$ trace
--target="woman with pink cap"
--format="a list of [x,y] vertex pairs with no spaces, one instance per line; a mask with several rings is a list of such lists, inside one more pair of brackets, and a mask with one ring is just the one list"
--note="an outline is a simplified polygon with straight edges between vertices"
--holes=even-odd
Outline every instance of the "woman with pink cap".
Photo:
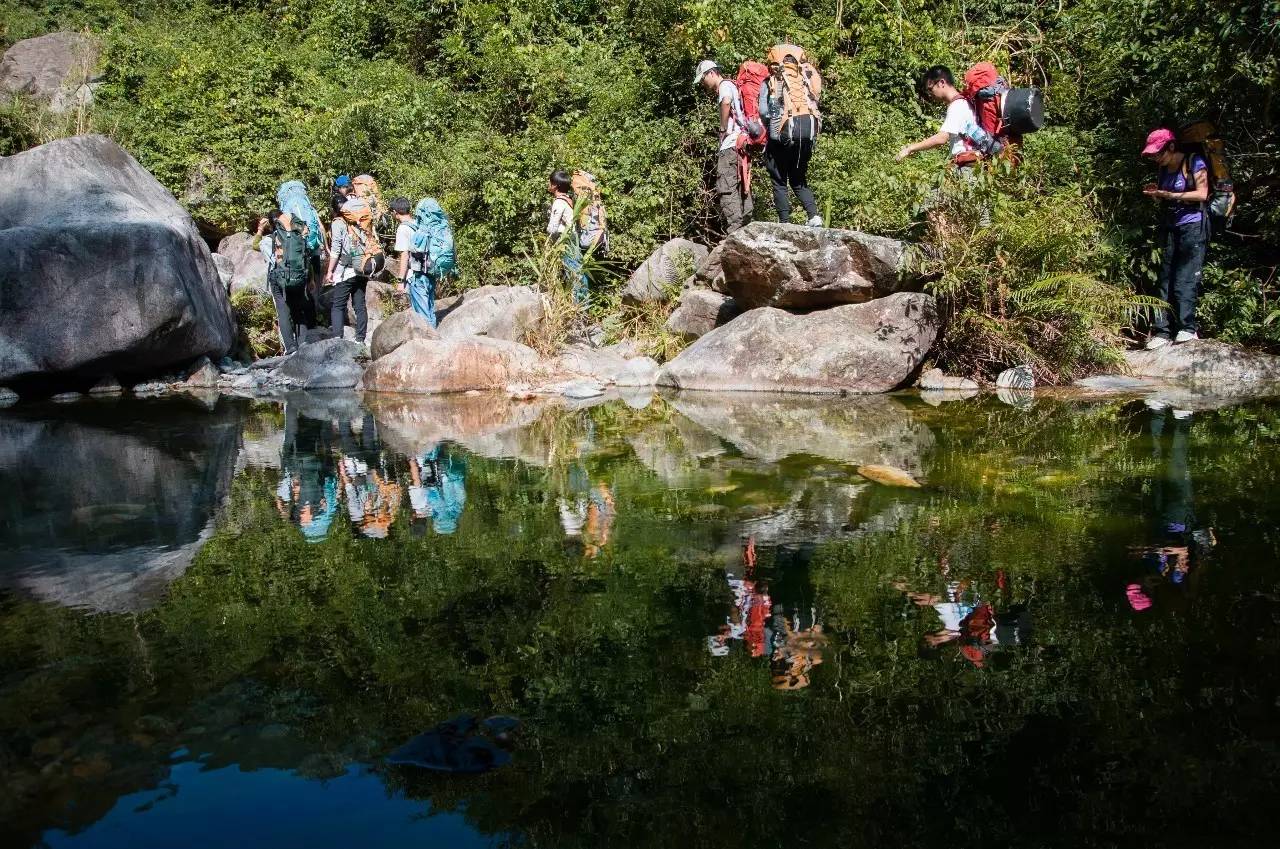
[[1158,312],[1153,321],[1152,334],[1146,345],[1147,349],[1154,350],[1170,344],[1188,342],[1198,338],[1195,316],[1197,299],[1208,240],[1209,224],[1205,209],[1209,194],[1209,178],[1207,164],[1201,155],[1185,153],[1179,149],[1175,135],[1170,129],[1158,128],[1148,135],[1141,156],[1159,167],[1157,181],[1144,187],[1144,194],[1161,201],[1163,206],[1159,230],[1162,256],[1155,295],[1170,304],[1170,310]]

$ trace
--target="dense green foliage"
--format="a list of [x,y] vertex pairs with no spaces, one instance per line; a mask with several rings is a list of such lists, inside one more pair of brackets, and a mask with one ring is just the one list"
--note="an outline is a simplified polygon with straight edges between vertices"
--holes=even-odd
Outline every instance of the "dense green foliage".
[[[212,2],[17,0],[0,15],[5,43],[57,28],[84,27],[105,38],[104,81],[92,122],[118,138],[186,203],[211,232],[228,232],[268,205],[280,180],[301,177],[321,200],[336,172],[374,172],[389,191],[439,196],[458,229],[464,284],[528,278],[521,259],[540,232],[546,202],[545,177],[554,166],[582,166],[603,178],[619,261],[633,266],[667,235],[708,236],[715,225],[706,178],[715,140],[712,107],[691,84],[693,63],[709,54],[730,68],[786,36],[815,53],[827,78],[826,129],[811,171],[820,206],[833,224],[889,234],[919,234],[916,202],[942,175],[940,154],[894,164],[892,152],[935,127],[939,112],[915,98],[913,82],[924,67],[939,61],[957,68],[992,58],[1019,82],[1044,86],[1052,125],[1028,143],[1020,214],[999,221],[979,263],[953,271],[970,279],[991,263],[1023,266],[1013,275],[1031,286],[1041,274],[1079,273],[1128,289],[1152,277],[1151,206],[1137,190],[1147,176],[1136,152],[1146,131],[1163,121],[1203,115],[1219,121],[1231,142],[1241,200],[1237,232],[1213,248],[1203,312],[1209,331],[1235,341],[1280,341],[1280,321],[1265,322],[1280,296],[1274,274],[1280,234],[1280,137],[1274,99],[1280,80],[1280,1],[1027,0],[959,6],[916,0],[789,0],[785,2],[674,0],[491,3],[484,0],[271,0]],[[1042,357],[1044,370],[1069,372],[1094,366],[1100,356],[1083,339],[1108,336],[1116,316],[1111,310],[1100,328],[1082,315],[1087,332]],[[10,111],[0,116],[0,145],[13,150],[40,137]],[[1021,251],[1036,220],[1064,226],[1053,251]],[[966,345],[956,360],[981,362],[981,345]],[[759,174],[757,209],[768,210],[766,179]],[[1014,351],[1027,341],[1016,333],[1000,341]],[[1125,294],[1108,289],[1105,299],[1118,304]],[[995,284],[975,302],[1000,295]]]
[[[484,832],[516,831],[538,846],[732,846],[750,834],[759,845],[936,846],[962,832],[974,842],[1036,846],[1243,845],[1270,830],[1268,801],[1280,772],[1276,738],[1277,503],[1255,497],[1277,482],[1280,409],[1265,405],[1198,415],[1186,425],[1198,520],[1217,529],[1220,549],[1179,587],[1161,586],[1156,609],[1138,616],[1124,604],[1123,585],[1143,572],[1128,552],[1152,534],[1152,491],[1163,473],[1141,404],[1002,406],[989,397],[942,407],[895,408],[917,426],[926,490],[861,489],[853,503],[825,497],[859,480],[848,466],[800,454],[775,463],[749,458],[660,402],[639,413],[618,405],[545,418],[532,429],[527,447],[552,465],[467,456],[467,506],[456,535],[414,534],[405,508],[385,541],[364,539],[343,521],[315,545],[276,512],[277,473],[253,467],[237,474],[216,533],[161,606],[139,615],[92,615],[0,596],[0,762],[6,766],[0,821],[77,830],[127,793],[162,782],[174,747],[210,753],[207,762],[296,768],[319,779],[379,757],[409,735],[462,711],[515,713],[527,723],[512,768],[471,780],[428,779],[395,769],[381,773],[388,785],[462,812]],[[767,662],[738,649],[722,659],[707,656],[704,639],[730,607],[723,551],[736,552],[744,520],[798,507],[812,518],[840,510],[853,533],[760,549],[778,609],[817,608],[833,640],[808,689],[784,694],[771,689]],[[977,669],[951,647],[930,649],[922,638],[938,624],[933,610],[911,604],[893,584],[939,592],[946,581],[968,581],[992,597],[1028,604],[1036,620],[1030,645],[1002,647]],[[613,540],[594,560],[565,540],[556,505],[572,462],[613,489],[619,514]],[[264,724],[286,724],[300,741],[284,751],[252,742]],[[265,410],[246,423],[257,439],[279,427],[278,414]],[[404,457],[386,449],[385,465],[402,478]],[[1004,595],[993,586],[997,569],[1008,577]]]

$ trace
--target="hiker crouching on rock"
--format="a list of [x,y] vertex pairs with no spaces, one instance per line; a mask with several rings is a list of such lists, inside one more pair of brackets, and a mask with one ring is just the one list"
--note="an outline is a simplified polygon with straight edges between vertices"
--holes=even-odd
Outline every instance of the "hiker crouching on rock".
[[[1149,350],[1155,350],[1173,342],[1182,343],[1198,339],[1195,315],[1198,294],[1209,235],[1209,221],[1204,209],[1209,197],[1209,177],[1207,162],[1198,154],[1189,155],[1179,150],[1174,132],[1161,127],[1151,132],[1142,151],[1143,158],[1159,167],[1157,181],[1144,187],[1144,194],[1160,201],[1163,207],[1158,231],[1162,254],[1155,295],[1170,304],[1170,310],[1159,310],[1153,320],[1152,335],[1145,346]],[[1171,337],[1171,329],[1176,329],[1176,337]]]
[[719,146],[716,163],[716,180],[715,187],[721,219],[726,234],[734,232],[744,226],[751,219],[753,204],[749,190],[749,175],[750,161],[745,152],[745,146],[740,151],[739,139],[743,134],[746,121],[740,93],[736,84],[723,76],[718,65],[713,60],[704,60],[697,66],[694,82],[716,97],[719,110]]
[[549,176],[548,190],[553,196],[546,233],[551,243],[560,246],[564,277],[571,289],[573,301],[577,304],[585,303],[588,296],[588,281],[583,269],[583,256],[575,219],[572,179],[566,171],[558,169]]
[[953,72],[945,66],[937,65],[928,69],[920,80],[918,87],[921,96],[939,103],[946,104],[946,115],[939,131],[926,139],[904,146],[896,155],[896,160],[901,161],[919,152],[948,145],[952,164],[967,176],[971,173],[971,166],[980,160],[979,146],[983,139],[990,136],[980,126],[971,105],[956,86]]

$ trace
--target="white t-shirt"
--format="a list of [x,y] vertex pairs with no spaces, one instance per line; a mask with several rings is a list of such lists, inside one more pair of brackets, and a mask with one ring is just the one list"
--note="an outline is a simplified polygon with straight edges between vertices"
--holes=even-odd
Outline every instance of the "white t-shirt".
[[966,136],[978,126],[972,109],[968,101],[961,96],[948,105],[945,118],[940,130],[947,133],[951,136],[950,152],[953,157],[974,149]]
[[719,84],[717,101],[718,105],[728,102],[730,106],[730,116],[726,126],[725,135],[720,145],[721,151],[735,148],[742,131],[736,117],[742,113],[741,96],[735,82],[725,79]]
[[573,205],[565,196],[556,196],[551,205],[550,214],[547,230],[548,235],[554,238],[559,236],[573,226]]
[[[394,250],[401,254],[411,250],[415,228],[413,224],[406,222],[401,222],[397,227],[395,239]],[[411,273],[421,271],[421,262],[412,256],[409,261],[408,269]]]

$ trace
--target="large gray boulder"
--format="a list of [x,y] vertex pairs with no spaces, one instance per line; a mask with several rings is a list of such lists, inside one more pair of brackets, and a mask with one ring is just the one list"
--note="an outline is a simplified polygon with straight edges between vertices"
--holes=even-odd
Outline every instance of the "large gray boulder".
[[788,223],[754,222],[724,239],[720,261],[723,277],[723,290],[732,295],[743,310],[765,306],[801,310],[864,302],[913,288],[905,270],[910,266],[907,245],[894,239],[845,230],[807,227]]
[[57,141],[0,160],[0,311],[0,382],[47,376],[94,378],[107,374],[156,374],[206,354],[216,361],[232,347],[235,330],[231,309],[213,261],[192,220],[168,191],[119,146],[102,136],[84,136]]
[[252,247],[253,236],[244,232],[238,232],[224,238],[218,243],[217,254],[227,258],[232,263],[231,288],[232,294],[246,288],[264,293],[269,292],[267,282],[267,264],[261,253]]
[[622,291],[623,302],[633,305],[667,302],[671,297],[673,284],[683,280],[691,275],[708,254],[708,248],[683,238],[674,238],[665,243],[652,253],[632,274]]
[[276,369],[275,377],[288,388],[312,390],[321,389],[348,389],[359,385],[364,369],[359,360],[363,354],[362,346],[353,341],[339,338],[329,338],[302,346]]
[[544,310],[542,299],[538,292],[529,287],[489,285],[466,291],[439,324],[440,335],[446,339],[457,339],[474,336],[481,336],[518,343],[543,320]]
[[97,42],[87,36],[73,32],[56,32],[20,41],[11,46],[0,61],[0,104],[9,102],[14,95],[26,97],[46,105],[52,112],[59,113],[93,101],[93,73],[100,51]]
[[510,384],[525,378],[540,364],[540,358],[531,348],[509,341],[484,337],[472,337],[460,339],[416,339],[405,342],[391,353],[376,360],[365,370],[361,386],[366,391],[434,394],[478,390],[503,390]]
[[697,339],[736,317],[740,312],[737,302],[731,297],[709,289],[699,288],[687,288],[681,294],[677,307],[668,318],[665,325],[668,331],[687,340]]
[[1127,352],[1125,356],[1127,367],[1132,375],[1159,379],[1170,382],[1208,387],[1221,391],[1242,391],[1256,387],[1261,388],[1280,384],[1280,357],[1259,352],[1250,351],[1216,340],[1199,340],[1170,346],[1151,351],[1144,350]]
[[890,391],[902,385],[920,366],[933,344],[939,327],[934,297],[919,293],[902,293],[862,304],[847,305],[802,316],[771,308],[754,309],[705,335],[663,368],[657,384],[684,389],[716,391],[766,391],[803,393],[870,394]]
[[439,340],[441,338],[437,330],[422,316],[411,310],[406,310],[394,314],[384,320],[372,333],[370,347],[371,358],[376,360],[391,353],[406,342],[415,339]]

